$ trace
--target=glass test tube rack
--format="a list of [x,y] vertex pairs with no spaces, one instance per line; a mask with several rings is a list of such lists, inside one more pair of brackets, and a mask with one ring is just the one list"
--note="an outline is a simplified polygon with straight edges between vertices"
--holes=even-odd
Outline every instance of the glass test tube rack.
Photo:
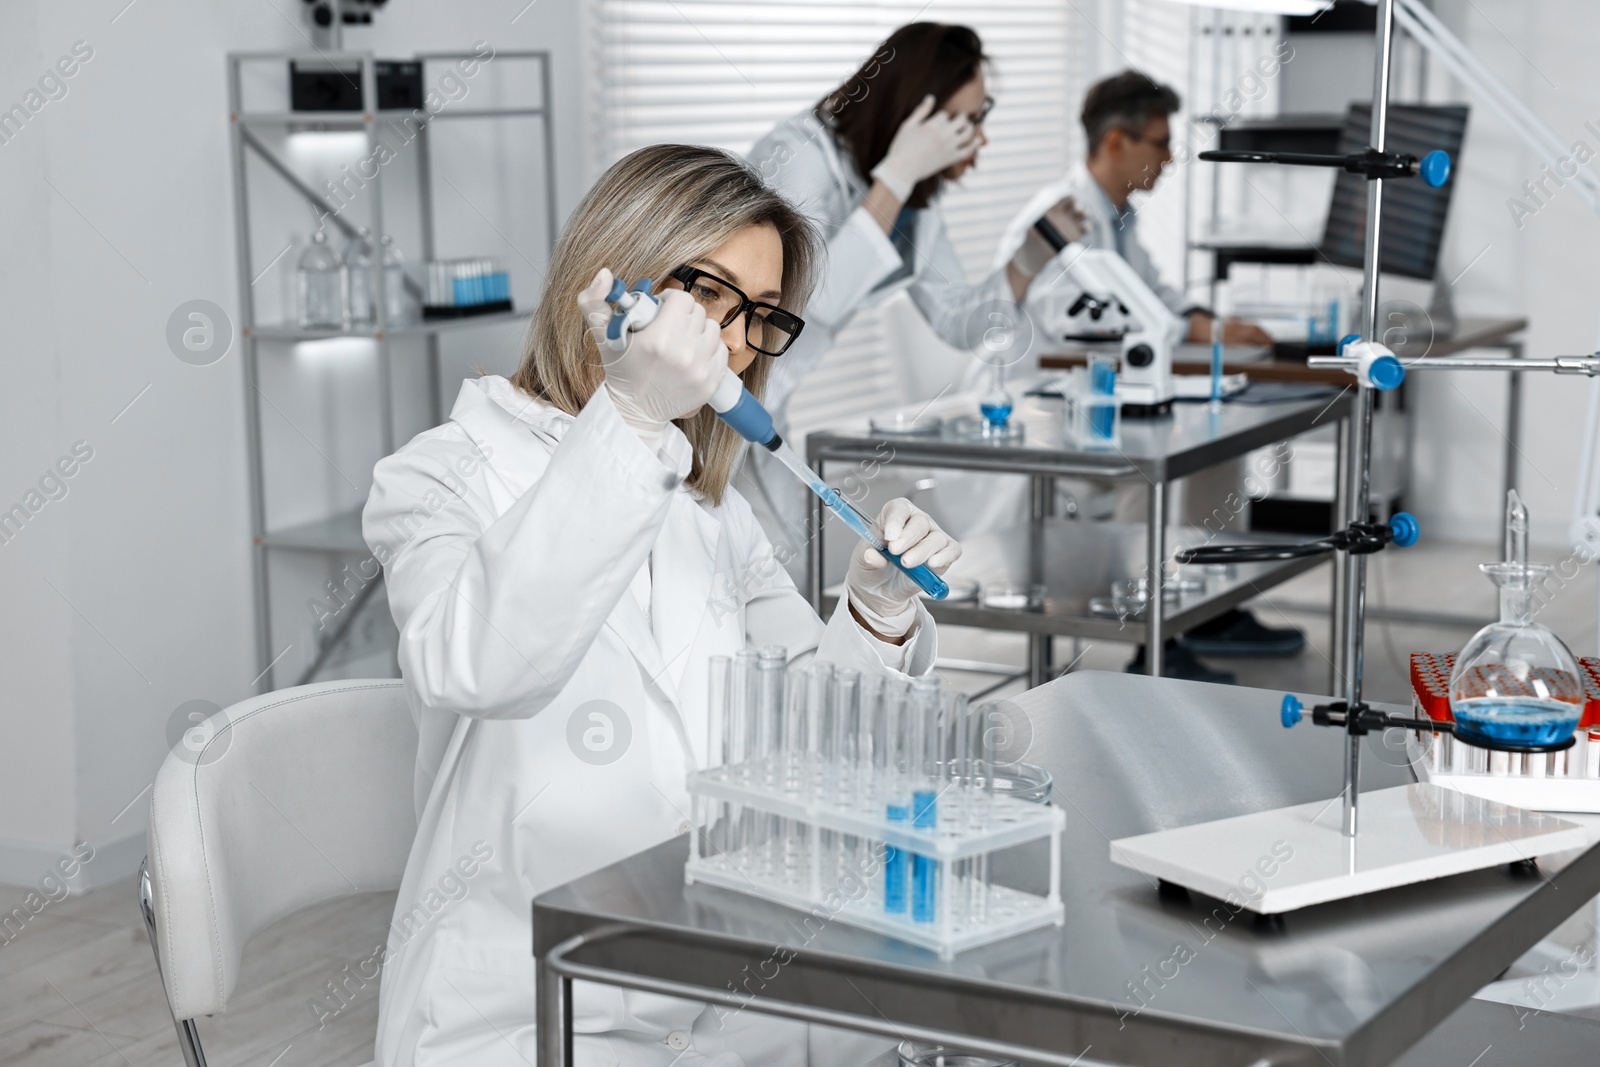
[[[689,776],[697,826],[684,879],[740,892],[804,911],[824,923],[837,920],[935,951],[945,960],[963,950],[1064,921],[1059,879],[1064,812],[1052,806],[995,794],[993,752],[986,750],[982,711],[968,708],[964,698],[943,699],[935,679],[917,679],[911,686],[819,663],[783,670],[783,650],[762,650],[763,671],[748,652],[728,670],[727,661],[713,662],[711,752],[714,765]],[[1048,894],[1043,896],[996,884],[988,876],[993,852],[1048,840]]]
[[[1580,678],[1585,690],[1584,710],[1572,747],[1557,752],[1523,753],[1491,750],[1474,746],[1443,733],[1412,733],[1406,743],[1418,778],[1531,810],[1600,813],[1600,659],[1580,658]],[[1418,716],[1452,722],[1448,684],[1456,658],[1455,654],[1413,652],[1410,666],[1414,707]]]

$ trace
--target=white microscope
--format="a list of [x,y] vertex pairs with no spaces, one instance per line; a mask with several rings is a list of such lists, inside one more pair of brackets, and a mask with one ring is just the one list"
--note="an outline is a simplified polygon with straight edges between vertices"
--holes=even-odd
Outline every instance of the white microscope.
[[1064,312],[1068,320],[1081,323],[1084,315],[1095,322],[1097,331],[1112,337],[1120,328],[1121,368],[1115,391],[1125,416],[1156,416],[1169,412],[1175,393],[1172,371],[1174,350],[1187,334],[1187,322],[1170,310],[1122,257],[1113,251],[1068,243],[1048,218],[1039,218],[1034,227],[1057,253],[1067,251],[1062,268],[1082,293]]

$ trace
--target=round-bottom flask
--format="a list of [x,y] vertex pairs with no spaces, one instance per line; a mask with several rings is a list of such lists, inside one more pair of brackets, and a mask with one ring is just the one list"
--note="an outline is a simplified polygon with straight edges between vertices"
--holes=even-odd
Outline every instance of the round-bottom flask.
[[1586,697],[1576,657],[1553,631],[1533,620],[1534,602],[1532,591],[1539,577],[1552,570],[1548,565],[1509,562],[1483,565],[1481,569],[1501,586],[1502,618],[1477,632],[1459,652],[1449,683],[1450,701],[1458,739],[1491,747],[1549,750],[1566,746],[1581,718]]

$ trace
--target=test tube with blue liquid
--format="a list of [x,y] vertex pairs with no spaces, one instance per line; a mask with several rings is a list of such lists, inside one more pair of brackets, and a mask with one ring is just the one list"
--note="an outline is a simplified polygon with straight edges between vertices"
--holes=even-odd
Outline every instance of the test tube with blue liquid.
[[[909,714],[909,747],[911,751],[911,818],[914,829],[932,831],[938,828],[938,787],[940,739],[940,689],[937,677],[922,676],[912,680]],[[911,856],[911,913],[913,921],[930,924],[936,918],[940,863],[931,856],[915,853]]]
[[[886,683],[883,695],[883,718],[885,749],[885,767],[884,784],[887,791],[884,816],[893,827],[908,827],[911,820],[911,765],[909,739],[905,728],[907,711],[906,688],[902,683]],[[884,911],[890,914],[903,914],[907,912],[910,868],[910,856],[905,850],[893,845],[886,845],[884,864]]]

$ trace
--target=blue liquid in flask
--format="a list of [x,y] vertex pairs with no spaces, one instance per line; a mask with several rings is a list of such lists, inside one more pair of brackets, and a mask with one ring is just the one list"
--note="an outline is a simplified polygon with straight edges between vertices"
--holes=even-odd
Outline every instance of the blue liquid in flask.
[[987,404],[980,404],[980,410],[983,417],[991,426],[1002,427],[1007,424],[1013,408],[1011,404]]
[[1451,702],[1458,736],[1465,740],[1478,739],[1497,744],[1516,746],[1546,746],[1561,743],[1571,736],[1581,717],[1582,705],[1558,700],[1543,700],[1531,697],[1483,697]]

